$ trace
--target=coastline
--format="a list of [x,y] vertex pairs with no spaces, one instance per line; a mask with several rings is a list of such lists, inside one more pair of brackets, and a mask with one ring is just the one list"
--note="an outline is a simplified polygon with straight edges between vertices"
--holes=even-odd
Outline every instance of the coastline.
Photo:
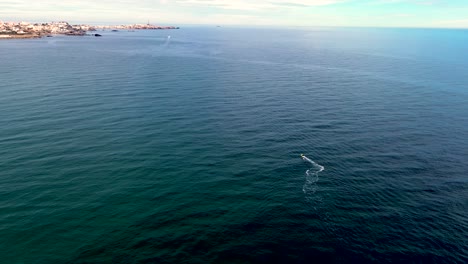
[[0,39],[31,39],[40,38],[44,36],[30,34],[20,35],[10,34],[12,35],[6,34],[4,35],[0,35]]
[[[149,24],[114,25],[112,26],[96,26],[83,24],[77,25],[71,25],[67,22],[63,21],[58,22],[42,23],[16,22],[5,22],[0,21],[0,39],[30,39],[46,37],[51,37],[54,35],[81,36],[87,36],[89,31],[104,30],[113,30],[111,31],[127,30],[131,31],[136,30],[162,30],[179,29],[179,27],[171,26],[161,26]],[[102,36],[98,34],[91,34],[91,36]]]

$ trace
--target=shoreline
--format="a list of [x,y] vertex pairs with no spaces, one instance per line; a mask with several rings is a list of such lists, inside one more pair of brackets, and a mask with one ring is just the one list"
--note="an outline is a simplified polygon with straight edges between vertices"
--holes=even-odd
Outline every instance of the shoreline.
[[25,35],[0,35],[0,39],[31,39],[40,38],[44,36],[35,35],[31,35],[27,34]]
[[179,27],[171,26],[160,26],[149,24],[114,25],[110,26],[96,26],[83,24],[79,25],[71,25],[67,22],[63,21],[59,22],[41,23],[17,22],[5,22],[0,21],[0,39],[31,39],[47,37],[51,37],[55,35],[80,36],[102,36],[98,34],[92,34],[90,35],[87,33],[99,30],[110,30],[114,31],[125,30],[131,31],[138,30],[164,30],[179,29]]

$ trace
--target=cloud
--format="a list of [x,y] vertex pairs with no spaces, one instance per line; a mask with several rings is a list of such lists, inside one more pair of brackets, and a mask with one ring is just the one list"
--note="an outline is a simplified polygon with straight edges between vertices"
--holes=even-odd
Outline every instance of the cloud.
[[468,28],[468,18],[466,19],[458,19],[448,20],[438,21],[432,24],[434,25],[431,25],[435,27],[448,28]]
[[[382,26],[467,27],[466,16],[468,12],[468,3],[464,0],[445,1],[441,0],[39,0],[0,0],[0,19],[5,20],[45,21],[60,20],[66,20],[73,23],[128,23],[139,23],[149,21],[154,23],[181,24],[218,24],[271,25],[298,25],[373,26],[378,25]],[[332,6],[334,8],[323,8],[319,12],[312,7]]]
[[395,0],[380,0],[373,3],[376,4],[405,4],[422,5],[433,5],[437,3],[439,1],[435,0]]
[[406,18],[414,16],[411,14],[401,13],[399,14],[395,14],[391,15],[394,17],[401,18]]
[[249,11],[278,8],[283,7],[302,7],[323,6],[341,3],[347,0],[292,0],[288,1],[282,0],[259,0],[255,1],[243,0],[176,0],[176,2],[182,5],[195,6],[206,7],[210,7],[222,9],[239,10],[244,10]]

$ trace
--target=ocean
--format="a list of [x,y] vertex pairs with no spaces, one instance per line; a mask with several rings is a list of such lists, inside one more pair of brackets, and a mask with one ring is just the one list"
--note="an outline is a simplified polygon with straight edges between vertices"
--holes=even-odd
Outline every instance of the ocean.
[[0,254],[2,263],[466,263],[468,259],[468,44],[468,30],[432,29],[183,27],[179,30],[99,32],[103,38],[56,36],[52,38],[0,41]]

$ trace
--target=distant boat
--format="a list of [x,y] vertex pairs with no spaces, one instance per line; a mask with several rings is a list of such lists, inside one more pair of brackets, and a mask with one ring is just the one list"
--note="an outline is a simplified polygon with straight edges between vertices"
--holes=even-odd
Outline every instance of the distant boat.
[[118,32],[118,30],[112,30],[112,32]]
[[99,34],[94,34],[95,37],[101,37],[103,35]]

